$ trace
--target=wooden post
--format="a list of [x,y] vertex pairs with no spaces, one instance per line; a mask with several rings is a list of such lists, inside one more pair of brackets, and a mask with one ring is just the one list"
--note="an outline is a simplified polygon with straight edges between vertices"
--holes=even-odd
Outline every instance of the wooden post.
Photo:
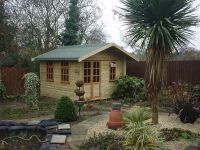
[[1,79],[1,66],[0,68],[0,81]]

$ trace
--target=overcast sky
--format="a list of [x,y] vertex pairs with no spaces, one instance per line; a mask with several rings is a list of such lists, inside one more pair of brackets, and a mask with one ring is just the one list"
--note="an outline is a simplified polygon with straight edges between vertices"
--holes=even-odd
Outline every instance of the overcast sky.
[[[120,2],[120,0],[99,0],[103,12],[102,17],[105,27],[105,31],[110,37],[108,40],[108,42],[114,42],[119,45],[122,46],[129,51],[132,51],[132,49],[128,47],[126,46],[128,45],[123,42],[123,34],[124,32],[122,22],[117,19],[117,17],[114,17],[113,9],[114,9],[118,6],[122,6]],[[195,37],[190,41],[195,45],[189,45],[196,48],[200,50],[200,24],[199,26],[194,28],[195,33]],[[200,6],[196,12],[199,17],[200,17]],[[195,0],[194,5],[196,5],[200,3],[200,0]]]

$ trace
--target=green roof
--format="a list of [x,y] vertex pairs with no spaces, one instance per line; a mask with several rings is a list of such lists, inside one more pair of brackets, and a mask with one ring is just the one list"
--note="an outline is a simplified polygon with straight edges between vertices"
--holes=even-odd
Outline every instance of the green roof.
[[35,60],[77,60],[82,56],[86,55],[91,52],[100,48],[107,45],[106,43],[102,43],[100,44],[93,44],[81,45],[65,46],[61,47],[56,49],[43,54],[36,57],[35,56]]
[[43,54],[38,56],[32,59],[35,60],[43,61],[46,60],[70,60],[79,61],[79,62],[83,60],[88,58],[89,57],[98,53],[111,47],[115,47],[118,50],[122,52],[128,57],[137,61],[139,60],[133,55],[124,50],[124,49],[113,43],[98,43],[100,44],[95,44],[79,45],[67,46],[61,47]]

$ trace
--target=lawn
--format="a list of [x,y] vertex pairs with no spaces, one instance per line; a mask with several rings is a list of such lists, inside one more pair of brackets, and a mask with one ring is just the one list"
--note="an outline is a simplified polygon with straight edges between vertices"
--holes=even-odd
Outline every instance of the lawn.
[[[19,99],[11,99],[5,100],[0,102],[0,120],[17,120],[26,119],[37,118],[45,116],[53,117],[56,107],[58,100],[56,99],[51,98],[47,97],[41,97],[39,100],[39,110],[33,110],[27,107],[25,102]],[[88,118],[89,117],[102,114],[104,112],[109,112],[111,108],[112,103],[118,101],[108,100],[99,100],[101,101],[88,102],[82,109],[81,113],[81,117],[79,117],[79,120],[84,120]],[[92,108],[88,108],[87,105],[88,104],[92,104],[93,106]]]
[[13,119],[17,120],[19,119],[36,118],[42,116],[53,115],[54,112],[56,107],[57,100],[55,99],[44,97],[43,97],[39,99],[39,110],[33,110],[27,107],[24,101],[20,100],[7,100],[3,102],[0,102],[0,120],[8,120]]

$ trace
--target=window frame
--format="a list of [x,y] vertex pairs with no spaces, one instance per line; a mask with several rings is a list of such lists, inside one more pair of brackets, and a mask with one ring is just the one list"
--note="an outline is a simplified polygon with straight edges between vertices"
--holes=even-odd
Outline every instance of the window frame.
[[[61,69],[60,67],[60,69],[61,73],[60,71],[61,75],[60,73],[61,79],[61,83],[65,83],[69,84],[69,79],[70,75],[69,77],[70,73],[70,71],[69,73],[70,69],[69,62],[67,61],[61,61],[60,64]],[[67,76],[65,78],[68,80],[64,80],[64,76]],[[64,73],[64,71],[66,68],[66,73]]]
[[115,66],[117,64],[116,61],[110,61],[109,64],[109,80],[110,82],[114,82],[116,79],[116,72],[117,66],[113,67],[111,67],[111,63],[115,63]]
[[54,82],[54,65],[52,61],[47,61],[46,64],[46,81],[49,82]]
[[[88,84],[91,83],[91,68],[92,70],[91,65],[92,65],[90,61],[85,61],[83,64],[83,78],[84,84]],[[85,66],[86,64],[86,68]]]

